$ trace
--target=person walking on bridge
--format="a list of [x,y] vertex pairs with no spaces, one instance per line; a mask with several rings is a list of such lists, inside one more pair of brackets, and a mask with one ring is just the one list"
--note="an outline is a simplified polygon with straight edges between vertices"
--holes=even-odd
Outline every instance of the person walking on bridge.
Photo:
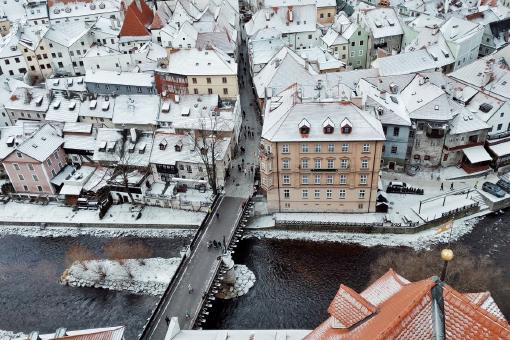
[[165,320],[167,324],[168,327],[170,323],[170,318],[167,316],[169,315],[165,316]]

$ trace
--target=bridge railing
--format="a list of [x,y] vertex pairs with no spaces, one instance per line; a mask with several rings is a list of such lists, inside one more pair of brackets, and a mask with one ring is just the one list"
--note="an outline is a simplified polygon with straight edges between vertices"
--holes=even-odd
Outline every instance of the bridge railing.
[[[163,295],[159,301],[156,307],[151,316],[145,325],[141,335],[140,340],[148,339],[149,333],[152,328],[150,325],[153,325],[155,321],[158,316],[162,311],[164,305],[165,299],[171,292],[174,288],[179,277],[181,277],[188,261],[188,257],[185,253],[182,259],[168,285]],[[215,209],[216,209],[222,195],[217,195],[212,203],[210,212],[208,212],[194,236],[190,244],[189,249],[192,250],[195,246],[197,242],[214,213]]]

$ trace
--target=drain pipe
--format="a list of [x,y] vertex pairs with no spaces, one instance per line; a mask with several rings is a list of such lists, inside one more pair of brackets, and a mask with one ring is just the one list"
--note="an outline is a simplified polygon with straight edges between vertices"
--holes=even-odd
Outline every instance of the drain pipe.
[[436,275],[432,279],[435,283],[435,284],[431,291],[432,299],[432,316],[433,338],[435,340],[445,340],[445,319],[444,310],[443,287],[443,283]]

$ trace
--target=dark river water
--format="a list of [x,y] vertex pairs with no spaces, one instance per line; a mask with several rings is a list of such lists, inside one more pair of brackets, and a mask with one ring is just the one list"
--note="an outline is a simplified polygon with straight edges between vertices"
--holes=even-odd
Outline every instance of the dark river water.
[[[365,288],[370,278],[369,267],[378,257],[396,248],[374,247],[370,248],[353,245],[284,240],[269,240],[246,239],[241,242],[235,255],[236,263],[244,263],[256,274],[257,282],[247,295],[234,300],[222,301],[216,300],[205,328],[235,328],[239,329],[262,328],[285,328],[312,329],[327,317],[326,309],[340,284],[344,283],[358,291]],[[32,238],[16,236],[0,237],[0,329],[27,332],[35,329],[48,333],[62,326],[72,329],[120,325],[127,325],[127,340],[136,339],[157,301],[155,297],[135,295],[90,288],[72,288],[59,285],[58,279],[65,266],[64,261],[66,253],[71,247],[79,244],[102,256],[103,247],[110,239],[90,237],[70,238]],[[503,272],[504,284],[491,292],[506,316],[510,316],[510,268],[508,258],[510,254],[510,211],[507,215],[486,217],[472,232],[459,240],[452,246],[463,245],[469,248],[473,254],[488,256]],[[176,257],[186,239],[172,239],[136,239],[154,250],[153,256]],[[125,242],[136,242],[131,238],[124,238]]]

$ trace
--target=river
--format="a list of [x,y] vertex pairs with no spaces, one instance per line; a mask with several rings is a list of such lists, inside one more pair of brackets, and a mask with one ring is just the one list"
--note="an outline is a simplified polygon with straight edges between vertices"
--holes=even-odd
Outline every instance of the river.
[[[247,295],[234,300],[222,301],[216,300],[205,328],[291,328],[312,329],[327,317],[326,309],[341,282],[359,291],[365,288],[370,278],[369,265],[380,256],[391,250],[399,251],[404,248],[367,247],[334,243],[324,243],[292,240],[246,239],[239,244],[235,257],[236,263],[244,263],[256,274],[257,282]],[[58,279],[65,267],[65,256],[71,247],[79,244],[103,257],[103,246],[112,240],[107,238],[85,237],[34,238],[18,236],[2,236],[0,240],[0,329],[27,332],[34,330],[49,333],[62,326],[72,329],[121,325],[127,325],[126,340],[136,339],[150,313],[157,303],[157,298],[90,288],[74,288],[58,285]],[[510,247],[509,215],[488,216],[479,223],[472,232],[455,242],[452,246],[461,245],[469,247],[474,255],[487,255],[503,272],[506,284],[491,291],[505,315],[510,316],[510,269],[508,259]],[[126,242],[139,241],[154,250],[153,256],[166,257],[176,257],[187,239],[122,238]],[[437,250],[430,256],[437,256]]]

